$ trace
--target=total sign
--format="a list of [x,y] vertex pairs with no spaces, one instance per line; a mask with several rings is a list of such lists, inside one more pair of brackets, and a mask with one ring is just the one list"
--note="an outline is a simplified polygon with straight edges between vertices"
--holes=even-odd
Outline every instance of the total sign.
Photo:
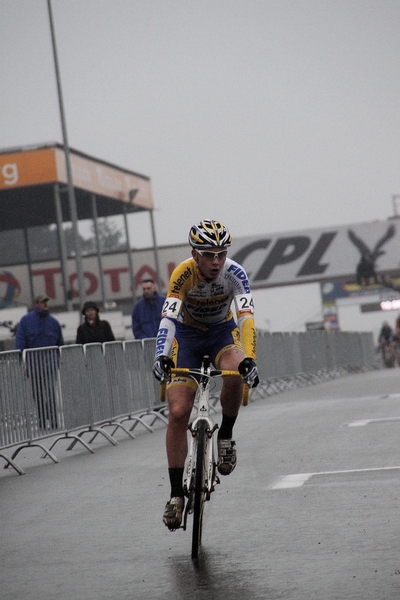
[[10,270],[0,270],[0,309],[9,307],[13,305],[15,301],[18,301],[21,293],[21,286],[20,282]]
[[[30,283],[28,265],[14,265],[0,270],[0,309],[18,304],[30,306],[32,301],[31,294],[31,288],[34,296],[41,293],[46,295],[50,298],[52,307],[65,305],[65,296],[62,277],[62,269],[59,260],[31,264],[32,287]],[[105,299],[117,301],[132,298],[131,278],[128,257],[126,253],[103,255],[102,260],[103,271],[102,275],[105,291]],[[83,257],[83,271],[86,297],[91,300],[102,301],[101,281],[97,256]],[[157,281],[157,273],[154,265],[155,261],[154,252],[150,250],[138,251],[133,254],[135,286],[140,288],[140,283],[143,278],[150,277]],[[180,247],[173,247],[164,249],[161,275],[160,290],[167,287],[170,275],[178,262],[188,258],[189,254],[187,245]],[[75,299],[79,296],[78,279],[75,260],[69,259],[67,263],[68,278],[67,288]]]

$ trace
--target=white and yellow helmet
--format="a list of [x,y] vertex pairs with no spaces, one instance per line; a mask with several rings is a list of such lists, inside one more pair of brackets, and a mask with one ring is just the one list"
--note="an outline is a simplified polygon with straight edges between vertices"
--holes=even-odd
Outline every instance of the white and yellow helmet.
[[228,248],[232,242],[232,237],[228,230],[221,222],[212,220],[204,220],[197,224],[193,225],[190,230],[188,238],[189,244],[195,249],[222,247]]

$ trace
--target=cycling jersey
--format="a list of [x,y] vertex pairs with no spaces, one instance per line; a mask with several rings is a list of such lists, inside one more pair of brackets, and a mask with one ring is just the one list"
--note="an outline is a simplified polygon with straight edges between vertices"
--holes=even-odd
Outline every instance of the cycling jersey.
[[215,280],[207,281],[202,275],[194,259],[190,258],[176,267],[171,276],[166,300],[162,310],[162,318],[157,338],[157,345],[156,356],[168,355],[175,336],[177,322],[184,325],[206,331],[216,325],[231,321],[234,317],[231,308],[232,301],[234,301],[237,323],[240,329],[242,346],[246,355],[256,360],[256,333],[253,315],[254,311],[254,306],[247,275],[244,269],[236,262],[227,258],[221,271]]

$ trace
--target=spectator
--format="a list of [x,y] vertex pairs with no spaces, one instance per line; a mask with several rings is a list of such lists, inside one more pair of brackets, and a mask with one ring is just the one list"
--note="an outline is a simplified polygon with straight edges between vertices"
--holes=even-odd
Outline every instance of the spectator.
[[57,319],[52,316],[49,311],[49,298],[44,295],[38,295],[35,299],[35,309],[22,317],[18,325],[16,335],[16,349],[22,350],[30,348],[35,348],[51,346],[60,346],[64,344],[61,326]]
[[[30,353],[27,363],[27,373],[31,380],[33,396],[37,405],[39,425],[42,429],[47,429],[47,423],[52,428],[57,428],[57,421],[55,389],[57,379],[58,359],[58,352],[52,351],[44,351],[39,355]],[[49,311],[49,298],[45,295],[38,295],[35,299],[35,309],[23,316],[18,325],[16,335],[16,349],[22,351],[26,349],[51,347],[64,345],[61,326],[57,319],[52,316]]]
[[149,278],[142,281],[142,286],[143,296],[135,305],[132,314],[132,329],[135,339],[140,339],[156,337],[158,332],[159,325],[161,318],[161,311],[165,300],[165,296],[160,294],[156,291],[156,286],[153,280]]
[[99,315],[99,309],[95,302],[89,301],[83,305],[82,313],[84,316],[84,322],[77,328],[76,344],[85,344],[98,342],[101,343],[109,341],[115,341],[115,337],[109,322],[105,320],[100,320]]

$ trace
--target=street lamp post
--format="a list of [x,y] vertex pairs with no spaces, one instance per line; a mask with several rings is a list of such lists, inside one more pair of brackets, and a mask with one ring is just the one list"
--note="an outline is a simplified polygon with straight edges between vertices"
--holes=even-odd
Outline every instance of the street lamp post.
[[[132,255],[132,251],[130,239],[128,223],[127,214],[127,208],[124,202],[123,211],[124,223],[126,240],[127,246],[128,259],[129,269],[132,291],[132,298],[134,305],[137,299],[136,295],[135,276]],[[134,199],[137,194],[139,190],[137,189],[131,189],[129,192],[129,203],[133,204]]]
[[[57,85],[60,114],[62,129],[63,141],[66,165],[68,188],[68,199],[73,232],[75,255],[76,265],[78,278],[79,294],[81,305],[85,302],[86,294],[85,290],[81,248],[78,226],[78,219],[75,192],[73,184],[72,172],[64,107],[59,68],[53,17],[51,4],[51,0],[47,0],[50,26]],[[59,233],[63,236],[63,231]]]

